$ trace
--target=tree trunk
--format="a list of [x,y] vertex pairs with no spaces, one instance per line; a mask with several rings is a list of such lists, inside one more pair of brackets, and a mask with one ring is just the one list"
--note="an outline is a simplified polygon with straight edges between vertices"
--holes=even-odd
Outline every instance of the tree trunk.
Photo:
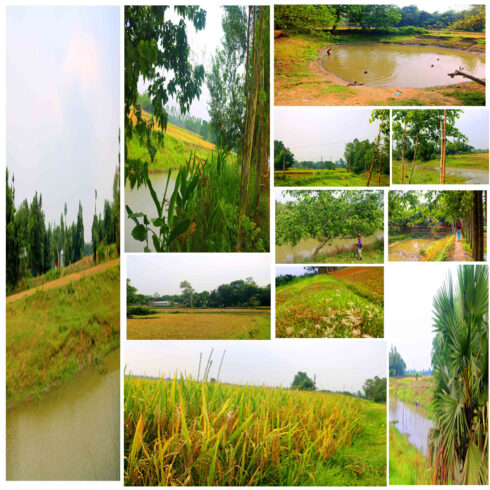
[[383,151],[384,147],[381,147],[380,159],[379,170],[378,182],[378,186],[381,186],[382,168],[383,164]]
[[312,256],[312,258],[313,262],[316,258],[316,257],[322,248],[325,246],[329,239],[328,238],[324,238],[320,243],[314,250]]
[[406,131],[406,121],[407,117],[405,114],[404,123],[403,143],[402,146],[402,184],[404,184],[404,182],[405,174],[404,176],[405,167],[404,162],[405,164],[405,158],[404,154],[405,150],[405,145],[406,137],[405,139]]
[[416,144],[415,144],[413,161],[409,177],[408,182],[410,185],[413,172],[415,166],[416,156],[418,144],[418,139],[419,135],[417,132],[416,140]]
[[484,261],[483,219],[483,206],[482,191],[474,191],[474,196],[475,218],[475,248],[474,261]]
[[445,184],[445,174],[446,152],[446,125],[447,113],[445,108],[444,111],[444,120],[442,136],[441,141],[441,174],[440,178],[441,184]]
[[259,19],[258,32],[254,32],[254,49],[252,61],[252,78],[250,88],[250,92],[247,98],[246,125],[245,127],[242,160],[241,182],[239,208],[239,224],[236,250],[241,252],[243,237],[243,219],[246,214],[248,202],[249,186],[249,179],[256,122],[260,72],[261,66],[263,49],[262,42],[262,35],[264,19],[264,7],[259,7]]
[[373,153],[373,157],[370,168],[369,173],[369,174],[366,186],[369,187],[372,173],[373,168],[374,164],[375,158],[377,154],[379,143],[381,131],[381,126],[380,124],[377,140],[376,145]]

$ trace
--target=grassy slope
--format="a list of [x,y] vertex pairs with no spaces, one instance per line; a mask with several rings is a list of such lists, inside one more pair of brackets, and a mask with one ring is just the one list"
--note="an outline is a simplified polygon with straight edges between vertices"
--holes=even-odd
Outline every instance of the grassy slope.
[[[440,184],[440,159],[434,159],[429,161],[424,162],[417,160],[415,166],[411,181],[412,184]],[[462,168],[484,170],[488,172],[489,166],[489,153],[475,153],[466,155],[449,155],[446,159],[446,167],[462,169]],[[393,184],[401,184],[402,176],[402,161],[394,161],[392,166],[393,170]],[[467,180],[462,176],[446,175],[445,180],[447,184],[456,184],[463,183]],[[407,179],[410,172],[411,162],[405,161],[405,183],[407,183]]]
[[313,67],[311,62],[317,62],[319,50],[328,45],[362,42],[376,42],[441,46],[485,53],[485,34],[463,33],[444,31],[431,31],[428,35],[408,36],[389,36],[354,34],[344,35],[326,40],[318,37],[291,34],[286,38],[275,39],[274,54],[275,97],[277,105],[404,105],[412,106],[421,105],[485,105],[485,88],[475,82],[463,82],[457,85],[436,87],[425,89],[406,89],[401,97],[394,97],[381,90],[372,91],[372,100],[358,100],[356,96],[362,87],[350,87],[331,83],[319,67]]
[[420,406],[424,408],[430,413],[432,409],[433,393],[434,386],[432,376],[421,376],[417,378],[411,377],[396,378],[390,377],[389,382],[390,397],[396,397],[402,401],[414,404],[417,402]]
[[[349,172],[345,169],[329,170],[315,170],[312,174],[308,174],[301,176],[298,171],[293,169],[291,173],[296,175],[288,176],[286,171],[286,179],[282,178],[284,172],[275,172],[275,185],[283,187],[292,186],[342,186],[365,187],[367,182],[368,173],[356,174]],[[378,173],[373,171],[370,184],[370,187],[378,186]],[[390,179],[389,175],[382,174],[381,182],[381,186],[389,186]]]
[[155,315],[129,319],[127,323],[127,340],[142,339],[236,339],[270,339],[270,310],[204,310],[192,311],[182,310],[160,311]]
[[12,405],[36,397],[69,379],[89,364],[101,362],[105,354],[119,346],[119,290],[120,284],[119,265],[88,276],[61,288],[41,291],[14,302],[7,304],[7,328],[6,339],[7,361],[7,404]]
[[276,337],[299,337],[319,338],[328,337],[383,337],[383,268],[366,268],[347,268],[334,274],[324,274],[306,278],[299,278],[283,286],[276,288]]
[[407,437],[400,433],[398,429],[390,425],[389,440],[389,485],[416,485],[431,484],[430,475],[430,467],[423,453],[409,442]]
[[125,378],[125,485],[195,485],[228,486],[261,485],[266,486],[339,485],[384,485],[386,480],[386,406],[341,395],[305,392],[252,386],[241,386],[185,381],[148,380]]

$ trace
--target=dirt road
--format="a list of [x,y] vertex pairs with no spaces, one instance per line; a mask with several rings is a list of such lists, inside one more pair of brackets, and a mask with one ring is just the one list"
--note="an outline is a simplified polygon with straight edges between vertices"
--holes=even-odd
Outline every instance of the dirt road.
[[119,264],[120,260],[119,258],[98,265],[94,267],[62,277],[56,280],[48,282],[35,288],[29,289],[6,297],[6,303],[16,301],[26,296],[34,294],[38,290],[46,290],[61,287],[69,283],[80,279],[84,277],[104,270]]
[[459,262],[467,261],[471,261],[472,259],[470,254],[466,251],[464,249],[461,242],[456,240],[455,242],[454,251],[452,255],[450,260],[453,261],[461,261]]

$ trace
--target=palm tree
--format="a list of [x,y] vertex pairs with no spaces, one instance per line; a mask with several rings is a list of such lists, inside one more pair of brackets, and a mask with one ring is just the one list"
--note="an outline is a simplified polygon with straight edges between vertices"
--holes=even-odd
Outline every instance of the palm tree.
[[433,484],[488,484],[488,267],[483,265],[469,266],[464,265],[458,268],[456,285],[450,275],[433,300],[434,326],[435,335],[432,348],[432,362],[435,387],[433,407],[434,428],[429,432],[429,458],[434,469]]

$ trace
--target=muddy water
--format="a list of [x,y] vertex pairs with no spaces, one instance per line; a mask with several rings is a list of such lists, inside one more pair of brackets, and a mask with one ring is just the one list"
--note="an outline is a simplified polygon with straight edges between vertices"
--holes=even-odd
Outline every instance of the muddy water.
[[[313,252],[318,245],[317,241],[313,239],[305,239],[307,240],[302,240],[294,247],[287,245],[276,245],[276,263],[297,263],[311,258]],[[353,238],[349,239],[334,239],[330,244],[325,246],[320,252],[321,255],[334,255],[343,252],[353,250],[353,244],[357,242],[357,238]],[[378,240],[383,240],[383,232],[381,231],[372,236],[368,237],[362,239],[364,245],[372,245]]]
[[[157,211],[149,190],[145,185],[137,189],[130,190],[129,183],[126,183],[125,192],[125,205],[128,205],[134,213],[138,212],[142,212],[146,214],[150,220],[157,217]],[[128,218],[126,210],[124,210],[125,218],[125,252],[143,252],[147,242],[142,242],[135,240],[131,234],[135,224],[132,220]],[[168,176],[167,172],[161,173],[151,173],[150,178],[153,187],[158,197],[162,199]],[[167,192],[167,198],[169,198],[175,186],[175,179],[177,175],[177,171],[173,171]],[[148,245],[152,252],[154,250],[152,240],[150,236]],[[151,225],[149,226],[156,231],[156,228]]]
[[485,62],[484,57],[476,54],[444,48],[423,46],[413,46],[375,43],[359,45],[333,46],[330,56],[324,55],[322,63],[326,70],[339,76],[352,83],[356,81],[372,87],[421,88],[461,83],[469,80],[460,76],[452,78],[447,75],[462,66],[465,72],[479,78],[485,78]]
[[465,182],[467,184],[489,184],[489,174],[488,170],[474,169],[466,169],[458,167],[446,167],[446,175],[452,175],[462,177],[466,179]]
[[427,416],[426,410],[421,407],[407,404],[394,398],[390,398],[389,403],[389,415],[390,423],[393,422],[396,427],[400,432],[408,437],[409,441],[419,449],[426,455],[428,450],[427,441],[429,430],[433,427],[433,423]]
[[7,442],[6,447],[7,463],[7,480],[119,480],[119,467],[120,459],[119,444],[120,440],[119,421],[120,417],[119,404],[120,373],[119,368],[119,349],[106,357],[104,361],[107,368],[107,374],[100,374],[96,368],[88,368],[66,386],[50,392],[38,402],[33,401],[24,403],[7,411]]
[[435,242],[439,238],[415,238],[401,241],[390,244],[388,250],[388,256],[390,261],[420,261],[422,257],[419,251],[426,249]]

